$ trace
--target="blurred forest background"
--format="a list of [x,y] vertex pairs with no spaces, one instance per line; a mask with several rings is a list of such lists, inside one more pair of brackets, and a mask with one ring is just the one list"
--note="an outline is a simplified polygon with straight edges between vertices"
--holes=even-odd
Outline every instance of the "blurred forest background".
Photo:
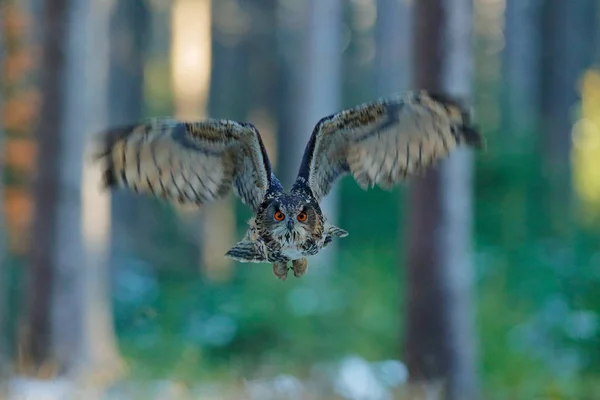
[[[379,400],[411,398],[421,388],[440,389],[451,399],[600,399],[600,69],[600,1],[594,0],[147,0],[3,0],[0,4],[3,202],[0,277],[0,397],[39,399],[336,399]],[[313,260],[305,277],[278,282],[269,265],[232,263],[221,255],[243,234],[250,212],[233,197],[200,213],[120,191],[111,195],[99,190],[99,173],[87,156],[90,137],[106,128],[161,115],[196,120],[207,116],[250,121],[260,129],[279,177],[289,187],[306,141],[318,119],[340,109],[411,88],[441,89],[469,101],[488,144],[488,151],[475,154],[462,149],[423,178],[388,192],[376,188],[364,193],[350,177],[342,180],[324,205],[327,213],[351,234]]]

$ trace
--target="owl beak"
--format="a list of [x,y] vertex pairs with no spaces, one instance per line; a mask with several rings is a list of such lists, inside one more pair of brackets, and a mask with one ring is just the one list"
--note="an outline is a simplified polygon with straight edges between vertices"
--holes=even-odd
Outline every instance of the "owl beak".
[[287,227],[290,232],[293,231],[294,225],[294,224],[293,220],[289,219],[287,222]]

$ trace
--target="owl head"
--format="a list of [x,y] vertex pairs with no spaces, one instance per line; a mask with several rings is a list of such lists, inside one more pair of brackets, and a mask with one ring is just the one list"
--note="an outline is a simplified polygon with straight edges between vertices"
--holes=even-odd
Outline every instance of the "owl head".
[[308,237],[320,230],[323,224],[323,216],[320,208],[317,202],[312,198],[299,193],[280,193],[268,202],[264,206],[257,216],[257,221],[261,227],[265,228],[274,238],[285,243],[292,243],[304,241]]

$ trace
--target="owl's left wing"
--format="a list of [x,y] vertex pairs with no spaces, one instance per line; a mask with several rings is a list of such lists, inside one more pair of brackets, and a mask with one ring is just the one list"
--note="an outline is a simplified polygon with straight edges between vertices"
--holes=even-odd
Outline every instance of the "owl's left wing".
[[426,91],[414,91],[347,109],[321,119],[315,127],[305,150],[295,187],[308,186],[318,202],[328,194],[337,178],[349,172],[363,189],[378,185],[387,188],[416,174],[448,155],[454,148],[463,143],[476,148],[484,148],[484,140],[476,128],[471,125],[468,112],[456,101],[442,95],[435,95]]
[[251,124],[228,120],[208,119],[196,122],[186,122],[168,118],[156,118],[144,123],[112,129],[97,136],[99,146],[95,155],[96,160],[102,160],[104,187],[120,187],[166,199],[176,203],[201,205],[211,203],[223,198],[232,191],[246,204],[256,211],[274,182],[270,162],[258,130]]

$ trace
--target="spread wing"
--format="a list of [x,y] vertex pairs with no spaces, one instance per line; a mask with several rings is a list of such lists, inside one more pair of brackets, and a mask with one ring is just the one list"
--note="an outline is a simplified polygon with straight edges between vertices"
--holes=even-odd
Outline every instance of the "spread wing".
[[100,135],[100,148],[95,158],[102,161],[104,186],[110,188],[119,187],[164,198],[173,202],[202,205],[213,202],[227,195],[232,188],[241,201],[256,211],[270,186],[271,178],[271,165],[260,135],[253,125],[234,121],[210,119],[200,122],[186,122],[165,118],[151,120],[147,123],[113,129]]
[[337,178],[349,172],[363,189],[377,185],[386,188],[417,174],[447,155],[460,144],[464,143],[476,148],[483,148],[484,141],[477,129],[471,125],[469,115],[458,102],[441,95],[435,95],[425,91],[417,91],[376,101],[345,110],[321,119],[315,127],[306,148],[295,186],[308,186],[318,201],[328,194]]

